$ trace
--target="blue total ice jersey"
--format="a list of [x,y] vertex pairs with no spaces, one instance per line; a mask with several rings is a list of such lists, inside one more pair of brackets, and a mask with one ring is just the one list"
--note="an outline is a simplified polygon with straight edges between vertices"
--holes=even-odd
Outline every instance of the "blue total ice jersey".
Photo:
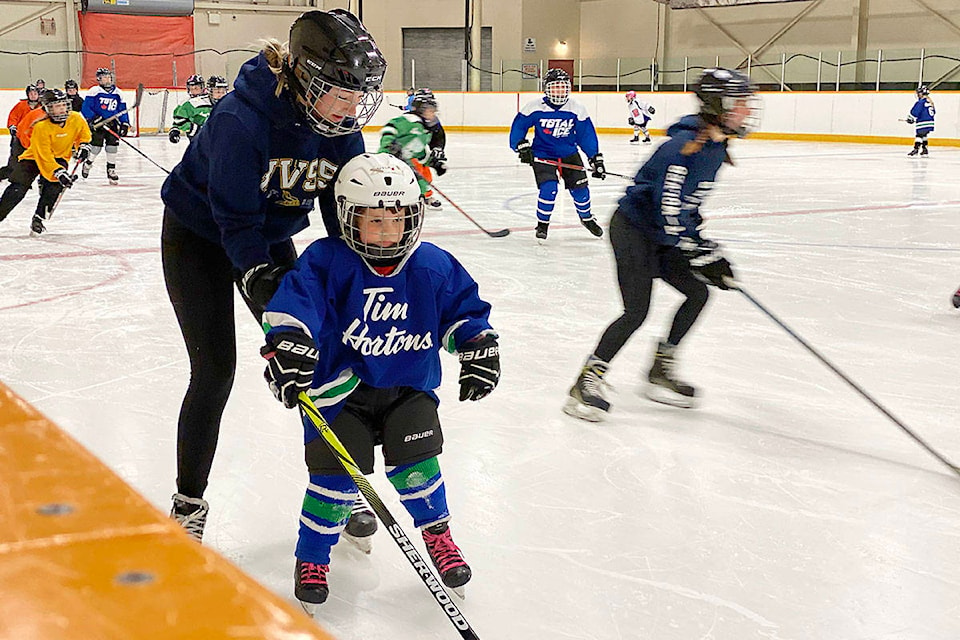
[[[108,91],[97,84],[89,89],[83,100],[81,113],[87,121],[91,122],[98,117],[104,119],[110,117],[127,108],[118,89]],[[125,113],[116,118],[122,122],[129,124],[129,115]]]
[[593,124],[584,106],[571,97],[560,107],[551,104],[545,96],[528,103],[517,113],[511,126],[509,142],[510,148],[516,151],[517,144],[526,137],[528,131],[531,127],[535,127],[532,150],[535,157],[560,159],[577,152],[578,146],[589,157],[595,156],[599,150],[598,138]]
[[686,145],[694,141],[703,123],[698,115],[688,115],[667,129],[669,139],[660,145],[635,176],[634,184],[619,201],[619,209],[654,242],[662,245],[677,246],[682,249],[693,247],[701,242],[699,227],[704,223],[699,210],[701,202],[712,189],[717,172],[727,157],[726,142],[705,141],[699,150],[685,149]]
[[[375,388],[410,387],[428,393],[437,401],[434,391],[441,382],[440,347],[452,352],[465,342],[492,328],[489,322],[490,305],[479,297],[478,285],[453,256],[431,243],[420,243],[394,272],[386,277],[375,272],[339,238],[326,238],[313,242],[298,259],[295,269],[286,275],[262,318],[267,334],[300,329],[314,339],[319,351],[319,359],[309,394],[327,421],[332,423],[347,397],[361,381]],[[308,418],[304,420],[306,443],[318,435]]]
[[338,168],[351,158],[364,152],[363,138],[359,132],[329,138],[314,133],[288,99],[274,95],[277,80],[262,54],[242,65],[233,90],[218,102],[203,126],[186,149],[181,161],[164,182],[161,193],[163,201],[181,223],[195,233],[223,247],[234,266],[241,272],[259,264],[271,262],[270,246],[287,240],[309,225],[308,215],[317,203],[326,221],[337,219],[333,183]]
[[934,130],[935,109],[933,104],[926,98],[920,98],[911,109],[910,114],[915,120],[915,130],[918,135],[923,135],[928,134]]

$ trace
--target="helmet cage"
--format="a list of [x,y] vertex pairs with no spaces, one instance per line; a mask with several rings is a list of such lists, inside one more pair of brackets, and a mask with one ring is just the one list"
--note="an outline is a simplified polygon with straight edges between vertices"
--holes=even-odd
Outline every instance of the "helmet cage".
[[[99,68],[96,73],[96,79],[99,86],[104,89],[110,90],[112,91],[115,87],[115,82],[113,73],[110,69],[104,68]],[[103,79],[107,79],[106,83]]]
[[[370,121],[382,102],[383,95],[380,87],[357,90],[348,89],[306,72],[303,65],[298,63],[292,72],[305,88],[296,92],[298,101],[302,101],[301,108],[312,130],[321,135],[328,137],[345,135],[359,131]],[[345,111],[349,114],[345,117],[338,115]],[[350,108],[345,109],[345,103],[350,104]]]
[[561,106],[567,102],[572,89],[572,82],[568,79],[547,81],[544,86],[544,92],[549,102],[554,105]]
[[[70,98],[63,92],[59,90],[45,90],[41,97],[41,104],[48,118],[53,122],[57,124],[61,124],[65,123],[69,116],[72,107]],[[64,109],[57,109],[57,105],[62,105]]]
[[636,98],[636,92],[631,90],[632,91],[627,91],[625,95],[625,99],[628,103],[632,101]]

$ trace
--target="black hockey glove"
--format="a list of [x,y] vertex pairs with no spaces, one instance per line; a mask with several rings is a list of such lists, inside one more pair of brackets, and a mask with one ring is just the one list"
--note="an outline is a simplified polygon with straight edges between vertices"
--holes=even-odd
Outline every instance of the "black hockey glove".
[[605,179],[606,175],[606,172],[603,160],[602,153],[598,153],[588,160],[589,165],[592,170],[591,176],[600,179]]
[[459,349],[459,359],[461,363],[459,400],[479,400],[490,394],[497,385],[500,375],[499,347],[496,334],[487,334],[465,342]]
[[629,117],[628,120],[628,124],[631,125],[635,125],[636,123],[635,119],[633,117]]
[[53,176],[63,188],[68,188],[72,187],[76,179],[76,176],[71,176],[66,169],[60,168],[54,171]]
[[435,169],[438,176],[442,176],[447,172],[446,165],[447,160],[443,149],[437,148],[432,148],[430,154],[428,164]]
[[736,288],[735,277],[730,263],[723,255],[717,244],[711,241],[705,241],[696,248],[691,250],[684,250],[684,254],[687,258],[692,272],[695,277],[705,283],[725,290]]
[[79,162],[83,162],[89,159],[92,148],[89,143],[81,143],[78,147],[73,157]]
[[916,121],[912,116],[908,116],[905,121],[906,123],[910,124],[914,124]]
[[525,139],[518,143],[516,150],[519,155],[519,159],[521,163],[533,165],[534,161],[534,156],[532,151],[532,147],[530,142]]
[[10,143],[11,149],[14,149],[17,139],[16,133],[17,129],[15,125],[9,127],[9,131],[11,139]]
[[271,265],[266,263],[257,265],[246,272],[242,277],[241,286],[244,294],[252,301],[261,307],[265,308],[277,290],[283,277],[292,267],[287,265]]
[[129,124],[125,122],[119,122],[118,129],[118,134],[122,137],[126,137],[129,132]]
[[650,115],[654,115],[655,113],[655,109],[653,106],[649,106],[648,109],[648,111]]
[[313,339],[301,331],[285,331],[268,337],[266,345],[262,347],[260,353],[268,362],[264,372],[264,377],[275,398],[288,408],[297,407],[299,393],[310,388],[319,354]]
[[180,129],[174,126],[169,132],[168,137],[170,142],[175,144],[179,142],[182,133]]

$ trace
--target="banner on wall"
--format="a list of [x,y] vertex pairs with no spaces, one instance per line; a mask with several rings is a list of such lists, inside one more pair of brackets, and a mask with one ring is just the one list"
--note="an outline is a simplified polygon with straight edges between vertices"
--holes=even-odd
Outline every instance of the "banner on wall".
[[137,15],[164,16],[179,16],[192,15],[194,10],[194,0],[81,0],[81,11],[89,12]]
[[[116,74],[116,82],[119,87],[131,88],[140,83],[150,87],[181,86],[189,76],[195,74],[194,47],[193,16],[167,17],[124,15],[101,13],[80,13],[79,20],[83,50],[81,83],[84,88],[96,83],[96,70],[101,67],[113,69]],[[174,79],[174,64],[177,72]]]

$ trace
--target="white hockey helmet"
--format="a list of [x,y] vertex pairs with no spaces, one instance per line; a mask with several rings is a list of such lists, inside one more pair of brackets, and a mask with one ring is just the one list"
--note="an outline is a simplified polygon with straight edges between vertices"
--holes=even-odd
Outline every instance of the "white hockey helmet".
[[[335,185],[335,196],[338,208],[338,217],[343,239],[349,247],[368,262],[384,263],[401,259],[408,254],[418,241],[422,226],[424,205],[417,179],[412,169],[400,159],[385,153],[364,153],[353,158],[343,165]],[[385,208],[399,213],[403,222],[403,232],[400,240],[384,246],[361,241],[359,218],[369,208]]]

